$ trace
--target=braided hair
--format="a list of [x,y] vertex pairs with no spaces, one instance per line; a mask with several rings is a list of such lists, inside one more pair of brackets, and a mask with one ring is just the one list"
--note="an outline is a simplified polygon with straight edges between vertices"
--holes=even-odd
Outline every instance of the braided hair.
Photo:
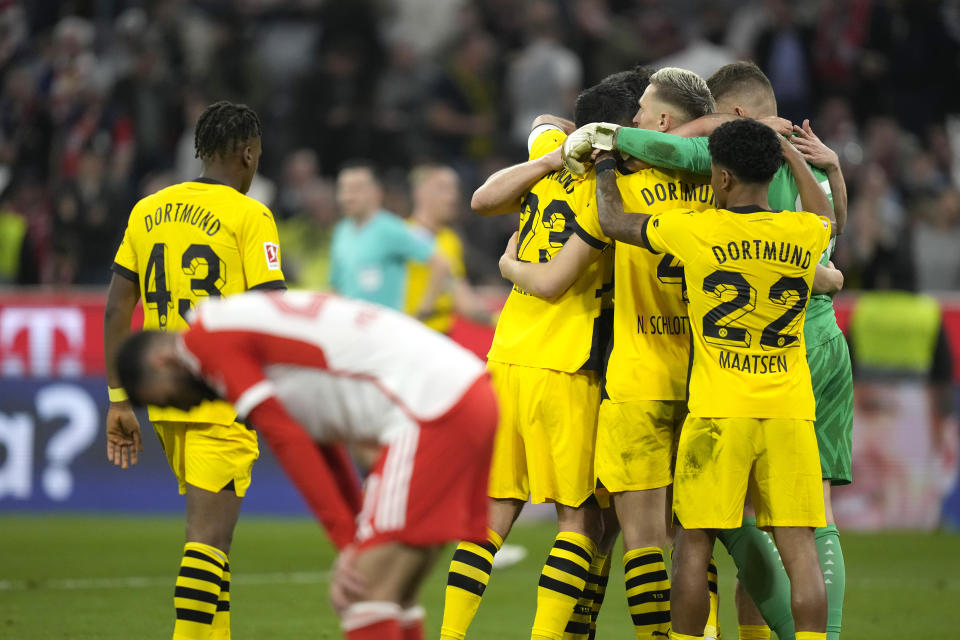
[[226,101],[219,101],[206,107],[198,120],[195,132],[195,142],[196,158],[211,159],[228,155],[239,145],[249,140],[261,137],[262,132],[260,119],[254,110],[243,104],[236,104]]

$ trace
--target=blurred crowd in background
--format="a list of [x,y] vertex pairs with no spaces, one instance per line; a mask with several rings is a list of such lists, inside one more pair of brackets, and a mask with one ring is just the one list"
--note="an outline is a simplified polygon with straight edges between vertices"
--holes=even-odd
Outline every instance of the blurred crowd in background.
[[448,165],[458,172],[463,203],[455,224],[464,240],[468,275],[476,283],[500,283],[497,260],[517,220],[480,220],[469,211],[469,193],[494,170],[524,160],[530,121],[541,112],[570,117],[577,92],[610,73],[640,65],[686,67],[706,76],[724,63],[751,58],[770,76],[784,116],[798,123],[809,117],[817,134],[840,154],[850,191],[849,223],[834,260],[846,273],[848,289],[890,287],[960,291],[960,114],[960,40],[960,3],[955,0],[830,0],[799,2],[780,0],[355,0],[0,0],[0,282],[22,284],[103,284],[132,205],[145,194],[200,174],[193,150],[193,127],[205,104],[221,99],[247,103],[259,112],[264,128],[261,170],[250,194],[273,208],[282,234],[301,240],[283,251],[289,281],[315,287],[304,264],[323,251],[338,214],[334,180],[341,163],[367,157],[381,168],[386,208],[404,217],[411,209],[408,172],[423,161]]

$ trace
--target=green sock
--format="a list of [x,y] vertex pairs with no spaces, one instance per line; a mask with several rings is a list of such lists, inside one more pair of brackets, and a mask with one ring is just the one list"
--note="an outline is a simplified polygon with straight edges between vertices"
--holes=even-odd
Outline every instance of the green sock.
[[738,579],[757,606],[764,619],[780,640],[795,640],[794,622],[792,617],[789,580],[772,537],[757,528],[755,518],[751,517],[743,519],[743,524],[739,529],[725,530],[718,535],[718,539],[723,543],[738,569]]
[[827,627],[827,640],[839,640],[841,628],[842,610],[845,587],[845,564],[837,528],[833,523],[824,527],[815,529],[815,538],[821,565],[824,574],[828,608]]

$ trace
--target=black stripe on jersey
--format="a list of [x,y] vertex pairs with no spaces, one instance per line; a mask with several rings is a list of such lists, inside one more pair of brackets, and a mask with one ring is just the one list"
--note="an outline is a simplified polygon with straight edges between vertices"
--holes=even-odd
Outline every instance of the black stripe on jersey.
[[555,540],[553,547],[557,549],[568,551],[574,553],[584,559],[588,563],[592,562],[591,554],[585,549],[573,543],[561,539],[559,540]]
[[230,600],[219,600],[217,603],[217,611],[220,612],[230,611]]
[[[587,232],[574,220],[574,232],[587,244],[593,248],[599,250],[605,249],[609,244],[594,237]],[[570,226],[570,221],[568,221],[566,225]]]
[[181,586],[176,586],[174,597],[188,599],[213,604],[218,602],[219,596],[217,593],[213,593],[197,589]]
[[460,562],[478,569],[488,574],[492,573],[492,564],[484,558],[471,551],[464,549],[457,549],[453,557],[453,561]]
[[659,570],[653,572],[639,575],[628,580],[625,584],[627,590],[642,585],[662,581],[668,581],[668,576],[665,570]]
[[200,623],[203,624],[212,624],[214,616],[214,613],[206,613],[189,609],[177,608],[176,611],[176,615],[177,619]]
[[539,582],[539,586],[568,596],[576,600],[580,598],[582,591],[575,586],[560,581],[541,574]]
[[647,217],[644,221],[641,228],[641,237],[645,247],[653,253],[658,255],[660,252],[655,251],[650,245],[648,237],[647,230],[648,224],[651,218]]
[[205,561],[219,568],[221,571],[224,570],[224,565],[212,557],[192,549],[189,549],[184,552],[184,557],[188,557]]
[[111,266],[111,271],[120,276],[137,284],[139,284],[139,277],[137,273],[115,262]]
[[283,291],[287,290],[287,286],[285,280],[274,280],[265,282],[252,286],[248,290],[252,291],[256,290],[265,291],[272,291],[279,290]]
[[482,596],[486,587],[483,583],[468,576],[451,571],[448,575],[448,586],[456,587],[477,595]]
[[586,581],[588,573],[588,569],[571,560],[552,555],[548,555],[545,564],[582,580]]

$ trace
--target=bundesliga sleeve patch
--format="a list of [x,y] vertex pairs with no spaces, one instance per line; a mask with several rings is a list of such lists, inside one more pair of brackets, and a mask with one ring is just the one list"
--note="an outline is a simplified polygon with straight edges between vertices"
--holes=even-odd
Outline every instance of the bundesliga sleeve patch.
[[269,270],[280,270],[279,255],[279,248],[277,243],[265,242],[264,244],[264,248],[267,265]]

